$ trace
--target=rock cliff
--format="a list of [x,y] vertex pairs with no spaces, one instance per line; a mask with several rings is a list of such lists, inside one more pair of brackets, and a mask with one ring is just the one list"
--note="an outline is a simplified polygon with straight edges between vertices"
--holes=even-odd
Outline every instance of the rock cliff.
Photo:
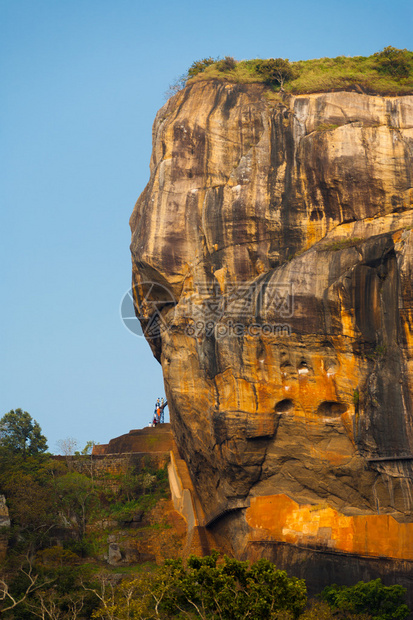
[[204,525],[230,542],[236,555],[253,557],[253,544],[283,544],[340,553],[413,560],[413,96],[395,97],[370,96],[353,92],[335,92],[271,99],[263,85],[202,81],[186,87],[159,110],[154,124],[150,179],[131,216],[134,294],[139,318],[154,354],[162,365],[173,431],[205,512]]

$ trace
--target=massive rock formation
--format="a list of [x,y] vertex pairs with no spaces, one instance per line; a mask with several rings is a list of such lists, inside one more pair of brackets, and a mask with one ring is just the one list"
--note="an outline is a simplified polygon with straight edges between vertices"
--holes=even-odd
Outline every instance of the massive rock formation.
[[203,507],[205,526],[230,540],[234,553],[251,557],[260,545],[284,544],[332,552],[413,560],[413,272],[413,97],[369,96],[350,91],[296,96],[277,101],[267,96],[264,86],[205,81],[186,87],[159,110],[154,125],[150,181],[136,204],[131,220],[134,294],[145,335],[163,369],[173,431]]

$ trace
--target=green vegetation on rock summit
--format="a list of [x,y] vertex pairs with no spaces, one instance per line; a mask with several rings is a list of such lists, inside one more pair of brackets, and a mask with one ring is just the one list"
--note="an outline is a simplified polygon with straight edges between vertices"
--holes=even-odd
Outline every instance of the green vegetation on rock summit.
[[323,58],[291,62],[287,59],[278,58],[268,59],[255,59],[238,61],[228,56],[222,59],[205,58],[194,62],[186,73],[169,92],[170,95],[185,86],[201,80],[218,80],[236,83],[264,83],[273,90],[293,94],[301,94],[345,90],[355,90],[367,94],[392,95],[404,95],[413,93],[413,52],[406,49],[399,49],[389,46],[370,56]]

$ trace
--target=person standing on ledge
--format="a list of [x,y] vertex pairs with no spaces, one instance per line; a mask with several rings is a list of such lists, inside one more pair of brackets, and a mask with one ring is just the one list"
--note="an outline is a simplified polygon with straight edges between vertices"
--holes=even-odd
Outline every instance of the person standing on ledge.
[[164,410],[167,405],[167,400],[166,402],[162,396],[162,399],[158,398],[155,404],[153,419],[152,423],[149,424],[150,427],[155,427],[159,423],[164,423]]
[[159,397],[156,401],[154,410],[153,421],[151,425],[150,426],[154,427],[159,423],[160,419],[160,401]]

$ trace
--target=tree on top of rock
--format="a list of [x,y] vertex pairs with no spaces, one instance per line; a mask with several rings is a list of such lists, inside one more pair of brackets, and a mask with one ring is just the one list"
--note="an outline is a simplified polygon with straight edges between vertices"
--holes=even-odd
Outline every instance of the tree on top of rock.
[[264,78],[266,82],[271,85],[279,85],[282,92],[284,90],[284,83],[294,77],[294,71],[288,59],[276,58],[273,58],[261,61],[257,65],[257,70]]
[[199,73],[204,71],[207,67],[215,63],[217,61],[211,57],[209,57],[196,61],[195,60],[189,68],[187,74],[188,78],[189,78],[193,77]]
[[412,55],[407,49],[399,49],[391,46],[387,46],[381,51],[374,54],[374,56],[376,63],[376,68],[379,72],[392,75],[393,77],[400,78],[404,78],[408,77],[413,68]]
[[17,455],[22,455],[24,458],[29,455],[33,455],[43,453],[48,449],[46,437],[42,434],[40,426],[36,420],[33,420],[29,413],[19,408],[6,413],[0,420],[0,446],[8,452]]

